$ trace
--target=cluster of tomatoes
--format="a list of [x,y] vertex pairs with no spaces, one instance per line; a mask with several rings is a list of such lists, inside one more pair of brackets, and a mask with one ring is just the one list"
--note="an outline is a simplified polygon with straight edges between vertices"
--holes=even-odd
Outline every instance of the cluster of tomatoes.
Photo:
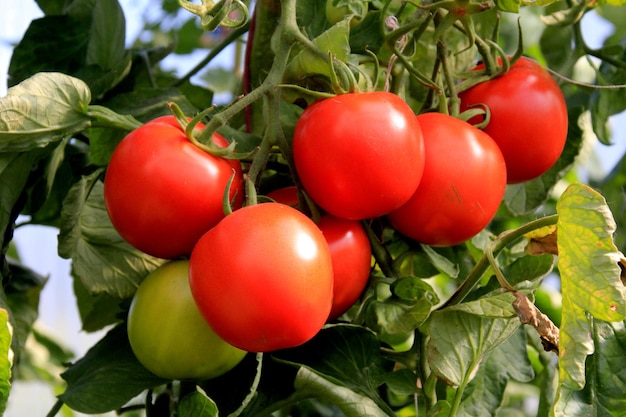
[[[385,217],[390,225],[407,237],[429,245],[448,246],[466,241],[488,225],[497,211],[508,183],[521,182],[541,175],[558,160],[567,136],[567,111],[559,87],[544,69],[522,57],[502,76],[465,91],[460,97],[463,110],[479,105],[489,108],[489,120],[484,131],[462,120],[440,113],[415,114],[399,96],[385,92],[349,93],[318,101],[305,109],[296,126],[291,147],[300,187],[288,187],[268,193],[270,202],[242,206],[243,172],[240,162],[207,153],[191,143],[173,116],[160,117],[132,132],[117,146],[106,172],[104,193],[106,208],[114,227],[128,243],[147,254],[170,260],[149,275],[140,286],[132,302],[128,319],[129,341],[138,359],[155,374],[172,379],[209,378],[223,374],[239,363],[247,352],[264,352],[296,346],[308,341],[329,321],[338,318],[358,300],[368,282],[372,256],[368,236],[361,221]],[[299,195],[304,195],[322,210],[315,221],[299,210]],[[222,202],[227,191],[234,212],[225,215]],[[228,141],[215,133],[214,144],[225,148]]]

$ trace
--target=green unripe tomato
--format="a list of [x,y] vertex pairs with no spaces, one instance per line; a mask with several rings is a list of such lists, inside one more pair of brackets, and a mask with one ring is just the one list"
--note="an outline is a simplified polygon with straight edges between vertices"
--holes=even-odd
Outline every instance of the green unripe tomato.
[[326,0],[326,17],[328,22],[333,25],[350,16],[350,26],[353,27],[359,24],[366,16],[368,9],[368,2],[361,0]]
[[150,273],[140,285],[132,301],[128,317],[128,335],[131,347],[139,362],[156,375],[164,378],[180,380],[189,379],[210,379],[224,374],[237,365],[247,353],[227,343],[215,334],[198,311],[191,293],[188,280],[188,260],[177,260],[166,263]]

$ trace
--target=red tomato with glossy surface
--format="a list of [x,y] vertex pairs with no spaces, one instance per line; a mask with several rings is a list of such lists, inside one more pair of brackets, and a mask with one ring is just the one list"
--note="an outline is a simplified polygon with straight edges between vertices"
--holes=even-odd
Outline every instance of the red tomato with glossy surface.
[[[235,208],[241,206],[243,191],[242,169],[239,162],[210,155],[189,141],[173,116],[166,116],[147,123],[127,135],[115,149],[106,172],[104,183],[104,197],[106,209],[114,227],[125,240],[137,249],[154,256],[169,259],[188,255],[199,238],[224,217],[222,201],[228,181],[235,174],[229,194]],[[227,147],[227,141],[216,133],[212,139],[218,146]]]
[[332,299],[333,273],[329,248],[321,231],[311,219],[293,207],[278,203],[264,203],[244,207],[227,216],[200,239],[191,254],[189,279],[191,291],[198,307],[212,329],[229,343],[243,350],[254,352],[264,352],[297,346],[311,339],[324,325],[331,309]]
[[343,94],[316,102],[306,109],[296,125],[293,140],[293,155],[297,172],[304,188],[312,199],[325,211],[338,217],[355,220],[377,217],[398,208],[408,200],[417,187],[422,175],[424,163],[424,155],[422,134],[412,109],[399,96],[386,92]]
[[130,345],[137,359],[149,370],[160,377],[179,380],[188,379],[210,379],[223,375],[242,361],[247,353],[223,341],[207,324],[195,304],[189,287],[188,272],[189,260],[176,260],[164,264],[150,273],[139,286],[132,300],[128,316],[127,328]]
[[487,105],[490,111],[490,119],[484,131],[491,136],[501,149],[507,165],[508,183],[520,183],[540,176],[553,166],[559,158],[565,146],[568,128],[568,117],[566,103],[558,85],[548,72],[533,60],[523,57],[518,59],[504,75],[477,85],[459,94],[462,110],[481,104]]
[[[359,298],[363,292],[369,280],[372,256],[370,243],[367,234],[359,221],[339,218],[325,213],[317,224],[328,244],[330,251],[333,269],[333,301],[329,321],[337,318],[347,311]],[[268,193],[268,197],[280,203],[287,204],[294,207],[299,203],[296,186],[291,186],[278,189]]]
[[416,116],[424,133],[426,160],[424,173],[420,184],[411,199],[399,209],[389,214],[388,217],[394,227],[401,233],[417,241],[434,246],[452,246],[463,242],[474,236],[489,224],[498,209],[506,188],[506,168],[503,156],[495,142],[485,133],[466,122],[444,114],[436,113],[429,113]]

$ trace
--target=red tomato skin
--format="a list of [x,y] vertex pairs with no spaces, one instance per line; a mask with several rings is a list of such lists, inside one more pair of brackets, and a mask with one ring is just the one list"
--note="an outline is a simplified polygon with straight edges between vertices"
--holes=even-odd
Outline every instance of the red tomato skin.
[[365,219],[383,215],[399,207],[408,200],[419,184],[423,169],[424,159],[422,134],[411,108],[397,95],[386,92],[350,93],[319,101],[308,107],[301,116],[295,128],[293,140],[293,153],[296,170],[304,188],[312,199],[325,211],[337,217],[355,220]]
[[358,221],[343,219],[330,215],[323,215],[318,224],[328,244],[331,255],[333,270],[333,302],[328,321],[336,319],[348,310],[359,298],[368,284],[370,273],[372,255],[369,240],[363,226]]
[[[371,248],[367,234],[360,221],[343,219],[324,213],[317,224],[325,238],[330,250],[333,269],[333,302],[328,321],[334,320],[347,311],[360,297],[369,281],[372,255]],[[298,207],[298,194],[295,185],[274,190],[267,196],[278,202],[294,207]]]
[[[189,255],[197,240],[224,217],[222,199],[229,179],[235,173],[230,194],[234,209],[241,206],[243,193],[242,169],[238,161],[228,160],[210,155],[191,143],[171,115],[149,122],[128,134],[115,149],[106,172],[104,183],[105,206],[114,227],[126,241],[139,250],[156,257],[171,259]],[[227,146],[227,141],[216,133],[213,139],[218,146]]]
[[312,220],[294,208],[280,203],[265,203],[241,208],[226,217],[200,239],[191,254],[189,280],[192,294],[199,309],[213,330],[223,339],[232,345],[250,352],[264,352],[297,346],[310,340],[323,326],[331,310],[333,278],[331,258],[328,246],[321,231]]
[[559,158],[565,146],[568,129],[568,118],[566,102],[558,85],[548,72],[533,60],[521,57],[512,66],[508,72],[499,77],[477,85],[459,94],[462,111],[479,104],[486,104],[490,110],[490,120],[484,131],[494,139],[500,148],[507,164],[507,177],[510,184],[524,182],[540,176],[553,166]]
[[465,122],[450,116],[439,113],[426,113],[417,117],[424,133],[426,160],[424,172],[420,185],[409,201],[399,209],[389,214],[388,218],[393,226],[402,234],[420,242],[434,246],[452,246],[468,240],[488,225],[497,211],[504,194],[506,186],[506,168],[502,154],[493,140],[484,132]]

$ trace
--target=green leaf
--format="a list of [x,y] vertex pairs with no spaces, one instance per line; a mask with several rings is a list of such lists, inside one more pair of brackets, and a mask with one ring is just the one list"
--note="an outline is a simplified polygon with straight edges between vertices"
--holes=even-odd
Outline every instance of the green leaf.
[[39,73],[9,89],[6,96],[0,99],[0,152],[24,151],[39,147],[43,147],[51,143],[56,142],[88,127],[91,121],[87,114],[88,106],[91,100],[90,91],[86,84],[79,79],[58,73]]
[[581,390],[573,390],[560,385],[551,415],[556,417],[603,416],[619,416],[626,415],[626,401],[623,394],[626,389],[626,328],[624,322],[614,323],[609,323],[598,320],[593,320],[592,331],[595,349],[594,353],[587,362],[586,377],[586,386]]
[[519,13],[521,4],[522,4],[521,0],[496,0],[496,4],[497,8],[503,11],[508,12],[515,13]]
[[3,414],[6,409],[7,401],[11,387],[11,369],[13,365],[13,356],[14,352],[11,348],[13,330],[9,321],[9,315],[6,309],[0,309],[0,414]]
[[326,77],[330,77],[330,56],[339,61],[346,62],[350,53],[349,38],[349,24],[346,19],[328,29],[317,37],[312,41],[314,45],[319,51],[319,53],[314,52],[309,48],[300,48],[287,67],[285,74],[286,80],[300,80],[309,76],[320,75]]
[[215,402],[204,393],[201,389],[197,387],[197,391],[183,397],[178,405],[178,417],[218,417],[218,410]]
[[[591,97],[590,103],[590,107],[592,118],[593,130],[602,144],[611,144],[611,133],[608,127],[608,121],[610,117],[623,111],[626,109],[626,88],[606,88],[604,89],[595,89]],[[599,85],[622,85],[626,84],[626,70],[621,67],[615,67],[614,65],[603,62],[597,75],[597,81]],[[626,48],[621,48],[621,55],[614,57],[619,62],[626,63]]]
[[31,332],[38,315],[40,296],[48,278],[40,275],[31,269],[24,266],[13,260],[8,259],[10,275],[10,280],[5,284],[4,289],[6,296],[6,302],[11,314],[11,318],[13,327],[13,346],[18,360],[26,345],[27,339]]
[[296,393],[306,397],[310,396],[321,399],[338,407],[346,417],[387,417],[389,414],[379,408],[379,406],[370,398],[355,392],[343,386],[334,383],[324,378],[318,374],[308,369],[303,367],[298,372],[295,382]]
[[436,268],[441,272],[447,275],[452,278],[457,278],[459,273],[459,266],[444,256],[440,254],[434,249],[428,245],[420,244],[421,248],[431,261],[432,265]]
[[32,21],[18,45],[14,47],[8,71],[9,77],[9,86],[13,86],[38,73],[55,71],[70,74],[72,69],[82,67],[89,38],[89,19],[79,18],[66,15],[51,15]]
[[[459,311],[478,316],[488,318],[501,318],[505,319],[517,317],[512,305],[516,297],[509,291],[503,292],[500,288],[473,301],[468,301],[447,307],[446,310],[455,311]],[[527,294],[535,285],[530,282],[525,282],[515,287],[521,292]]]
[[122,307],[122,299],[111,295],[105,292],[96,294],[89,292],[79,277],[72,273],[73,277],[73,288],[77,306],[81,321],[83,331],[88,332],[93,332],[101,329],[109,325],[118,323],[121,319],[125,311]]
[[430,339],[427,346],[427,352],[429,360],[429,366],[438,377],[457,387],[464,386],[471,380],[484,357],[495,348],[506,341],[521,325],[518,319],[487,318],[461,311],[446,308],[432,313],[429,325]]
[[82,413],[91,414],[105,413],[119,408],[146,389],[153,388],[169,381],[153,375],[140,364],[134,355],[129,345],[125,323],[112,329],[78,361],[60,375],[67,383],[67,388],[59,397],[64,403],[74,410]]
[[135,249],[121,238],[111,223],[104,205],[103,184],[98,179],[102,172],[97,171],[76,184],[70,191],[64,203],[61,221],[58,250],[61,257],[72,259],[73,273],[78,277],[89,292],[95,294],[105,292],[116,298],[127,298],[133,295],[138,285],[150,271],[162,264],[164,260],[147,255]]
[[22,152],[0,153],[0,189],[2,189],[2,193],[0,193],[0,235],[3,239],[2,245],[2,249],[7,248],[13,232],[6,233],[14,221],[18,213],[14,212],[14,207],[18,200],[26,183],[33,164],[37,157],[37,152],[32,151],[30,152]]
[[342,385],[353,391],[367,396],[375,401],[377,405],[387,411],[387,407],[376,389],[384,382],[384,376],[387,371],[385,362],[380,351],[380,345],[375,333],[358,325],[341,325],[329,325],[323,329],[311,340],[302,346],[277,353],[276,357],[284,361],[297,365],[305,366],[334,384]]
[[123,64],[128,58],[125,48],[125,41],[126,27],[123,11],[117,0],[96,0],[92,12],[93,19],[91,24],[89,41],[87,46],[86,59],[86,65],[96,65],[102,69],[107,70],[118,70],[121,63],[123,67],[128,66]]
[[558,267],[561,277],[561,289],[563,297],[562,318],[560,333],[560,344],[559,379],[561,384],[568,389],[582,389],[585,384],[585,363],[587,356],[594,351],[594,345],[591,335],[591,323],[588,314],[598,319],[611,322],[623,320],[626,312],[624,287],[620,279],[620,254],[614,244],[612,238],[615,228],[615,223],[611,213],[603,197],[589,187],[581,184],[572,184],[563,194],[557,204],[558,218],[558,248],[559,252]]
[[381,329],[388,335],[394,335],[411,332],[418,327],[429,317],[432,307],[437,304],[439,300],[433,288],[422,279],[414,277],[401,277],[392,284],[391,289],[393,296],[381,301],[374,301],[372,305],[376,316],[376,327]]
[[530,382],[534,376],[534,372],[529,360],[526,350],[526,337],[524,332],[520,329],[506,341],[487,355],[483,363],[463,394],[459,409],[456,415],[459,417],[494,416],[501,405],[505,395],[505,390],[509,381],[514,380],[521,382]]

